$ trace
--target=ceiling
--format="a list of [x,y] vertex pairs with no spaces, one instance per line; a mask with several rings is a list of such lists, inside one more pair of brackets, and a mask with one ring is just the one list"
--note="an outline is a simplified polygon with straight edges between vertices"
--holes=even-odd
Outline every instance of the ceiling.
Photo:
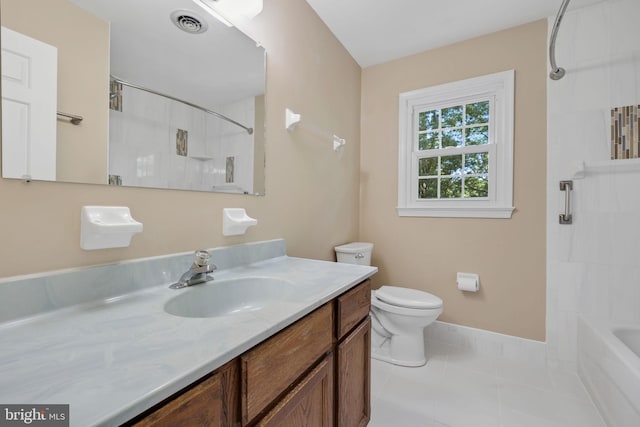
[[[388,0],[306,0],[357,62],[363,68],[511,27],[556,15],[561,5],[562,0]],[[574,0],[569,3],[569,10],[600,2],[606,0]]]
[[[192,0],[69,0],[75,4],[110,23],[110,73],[116,77],[196,104],[211,109],[264,93],[265,78],[264,69],[265,65],[264,52],[253,40],[233,27],[229,28],[214,18]],[[180,30],[169,18],[174,11],[180,11],[182,15],[190,15],[207,24],[207,30],[200,34],[191,34]]]

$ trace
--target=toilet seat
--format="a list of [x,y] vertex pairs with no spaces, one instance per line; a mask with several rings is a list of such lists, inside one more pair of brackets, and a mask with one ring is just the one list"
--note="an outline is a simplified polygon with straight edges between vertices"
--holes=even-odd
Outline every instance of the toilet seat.
[[405,288],[389,286],[383,286],[373,293],[375,297],[386,305],[411,309],[425,310],[442,308],[443,302],[439,297],[423,291]]
[[379,310],[395,314],[402,315],[409,317],[428,317],[442,312],[442,307],[436,308],[419,309],[415,308],[403,307],[395,305],[389,304],[379,299],[372,295],[371,302],[372,310],[379,309]]

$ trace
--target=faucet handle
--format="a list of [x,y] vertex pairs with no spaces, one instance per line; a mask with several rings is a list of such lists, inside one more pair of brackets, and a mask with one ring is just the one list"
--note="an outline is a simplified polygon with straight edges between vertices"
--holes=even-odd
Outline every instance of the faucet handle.
[[211,257],[210,253],[208,251],[204,250],[197,250],[195,253],[195,257],[194,262],[196,265],[201,267],[204,266],[208,265],[208,261]]

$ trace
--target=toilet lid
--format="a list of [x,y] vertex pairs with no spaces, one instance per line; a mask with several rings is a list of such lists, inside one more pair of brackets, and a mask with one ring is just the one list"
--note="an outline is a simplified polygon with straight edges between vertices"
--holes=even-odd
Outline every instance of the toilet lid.
[[423,291],[412,289],[389,286],[383,286],[376,291],[375,292],[375,297],[384,302],[392,305],[409,308],[426,309],[433,309],[442,307],[443,302],[439,297]]

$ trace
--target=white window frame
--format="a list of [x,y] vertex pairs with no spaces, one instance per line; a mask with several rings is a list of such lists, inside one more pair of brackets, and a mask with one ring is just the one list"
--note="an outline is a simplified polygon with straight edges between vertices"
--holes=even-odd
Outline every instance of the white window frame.
[[[399,97],[399,161],[398,204],[397,211],[399,216],[440,217],[511,218],[513,211],[513,156],[514,134],[514,69],[493,74],[402,93]],[[418,159],[424,157],[424,152],[418,153],[417,133],[414,124],[419,111],[425,111],[470,103],[480,100],[490,100],[490,121],[489,144],[471,148],[451,147],[437,150],[440,156],[457,154],[474,151],[489,152],[489,196],[485,198],[461,199],[418,199]]]

